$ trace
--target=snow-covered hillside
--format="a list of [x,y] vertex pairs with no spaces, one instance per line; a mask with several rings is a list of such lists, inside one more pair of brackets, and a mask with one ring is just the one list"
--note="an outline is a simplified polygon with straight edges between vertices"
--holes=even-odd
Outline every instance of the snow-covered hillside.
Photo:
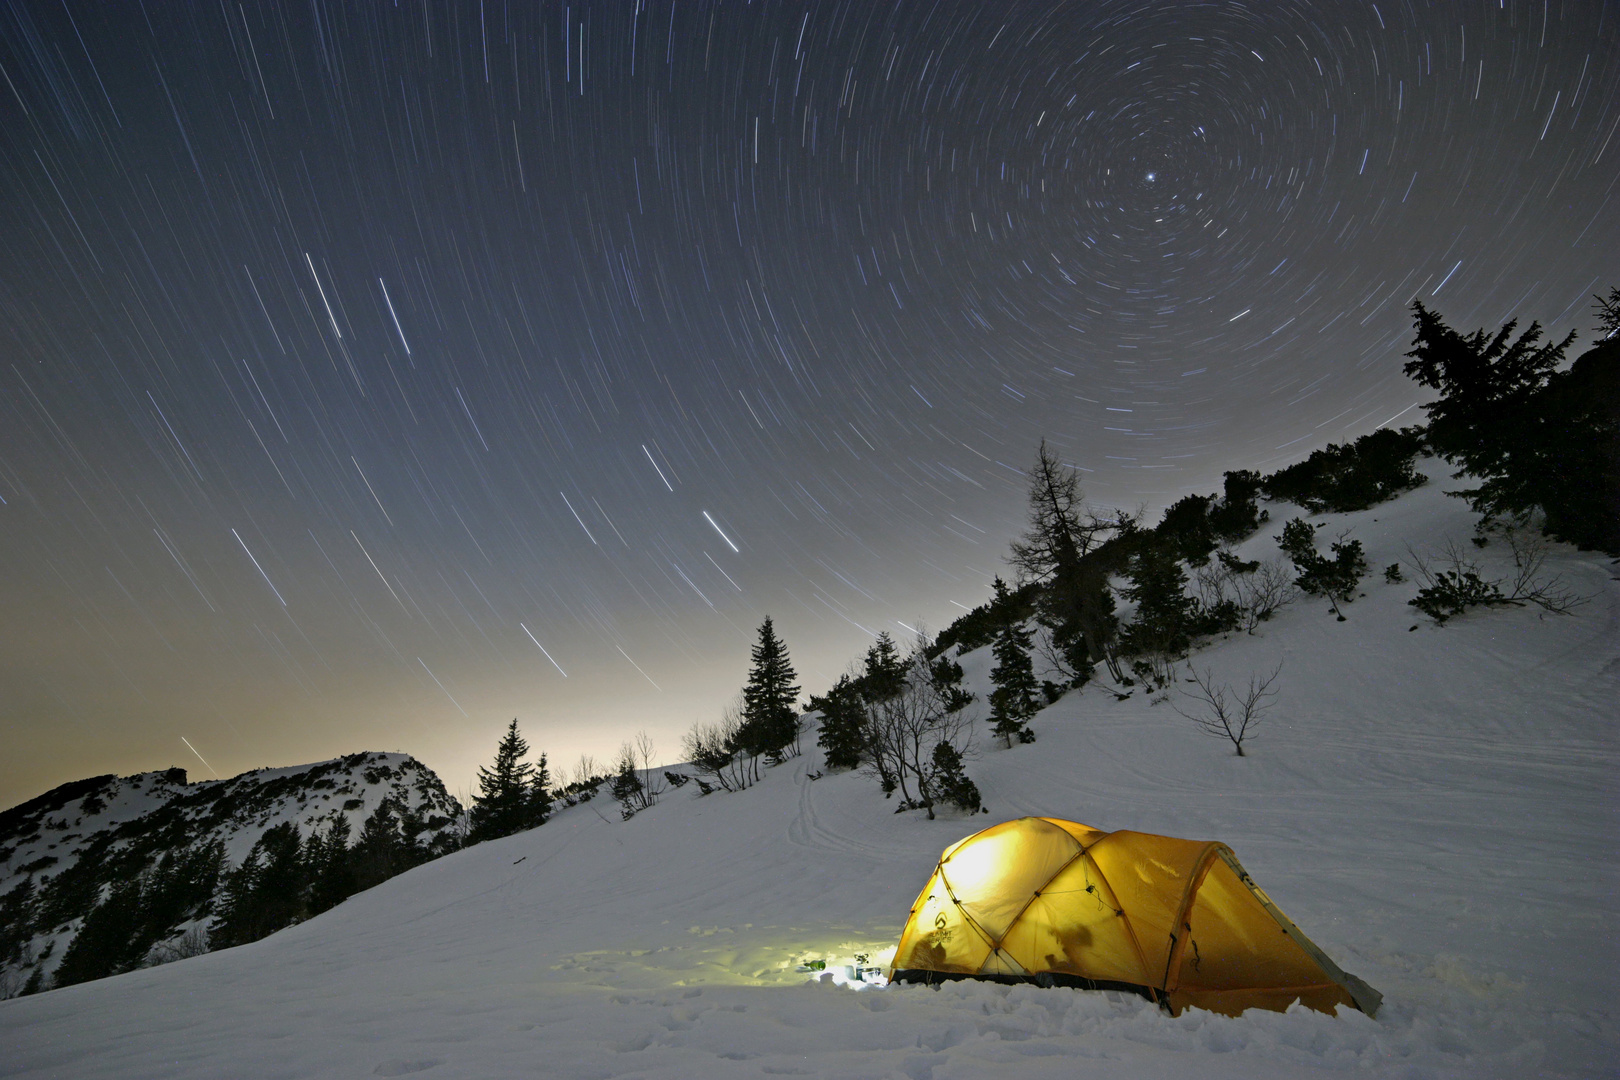
[[[981,725],[973,772],[990,812],[972,818],[894,814],[873,781],[853,773],[821,776],[814,752],[788,762],[747,792],[697,797],[690,784],[626,822],[600,800],[563,811],[541,828],[431,862],[259,943],[0,1005],[0,1075],[27,1077],[541,1076],[570,1078],[801,1075],[853,1077],[1289,1077],[1318,1074],[1483,1077],[1611,1075],[1620,1056],[1616,765],[1620,765],[1620,591],[1610,559],[1558,548],[1547,567],[1591,600],[1572,618],[1512,607],[1471,613],[1439,627],[1407,605],[1417,585],[1386,583],[1376,571],[1450,538],[1466,545],[1473,518],[1436,483],[1364,513],[1331,516],[1325,536],[1353,526],[1375,571],[1339,623],[1320,601],[1301,599],[1257,631],[1212,643],[1192,659],[1232,683],[1283,662],[1279,701],[1241,759],[1174,711],[1139,689],[1124,701],[1096,686],[1070,694],[1035,717],[1036,744],[999,750]],[[942,847],[979,827],[1029,813],[1228,843],[1276,902],[1333,958],[1385,994],[1379,1016],[1257,1012],[1231,1019],[1193,1010],[1173,1020],[1142,1000],[1111,993],[959,982],[940,987],[846,987],[794,971],[799,960],[885,954]],[[1240,551],[1270,556],[1285,513],[1272,506],[1273,521]],[[983,650],[962,660],[981,702],[990,661]],[[1507,555],[1497,541],[1475,555],[1495,573]]]
[[[424,844],[456,825],[462,811],[433,771],[405,754],[359,753],[317,764],[255,770],[229,779],[188,782],[186,770],[177,768],[123,777],[109,775],[68,783],[0,814],[0,898],[30,878],[57,918],[21,946],[23,962],[0,966],[0,984],[10,996],[38,972],[46,986],[82,926],[84,913],[115,883],[152,868],[166,852],[222,844],[224,868],[238,866],[268,828],[290,821],[305,835],[345,816],[355,833],[383,801],[413,811],[425,825]],[[181,924],[173,936],[177,939],[189,926]]]

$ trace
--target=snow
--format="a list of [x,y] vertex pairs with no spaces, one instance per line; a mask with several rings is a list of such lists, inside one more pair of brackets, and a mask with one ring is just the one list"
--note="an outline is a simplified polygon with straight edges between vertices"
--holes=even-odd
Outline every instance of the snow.
[[[771,771],[753,790],[698,798],[690,784],[625,823],[605,798],[564,811],[543,827],[429,863],[256,944],[0,1004],[0,1075],[26,1077],[536,1076],[575,1078],[799,1075],[946,1080],[981,1076],[1284,1077],[1342,1073],[1396,1077],[1604,1076],[1620,1061],[1616,764],[1615,702],[1620,700],[1620,590],[1608,559],[1559,547],[1548,566],[1592,602],[1564,619],[1522,607],[1470,613],[1439,628],[1406,605],[1418,586],[1383,582],[1382,567],[1450,537],[1466,545],[1472,516],[1437,483],[1363,514],[1331,515],[1322,540],[1352,526],[1374,570],[1342,623],[1306,597],[1250,635],[1218,641],[1192,658],[1230,683],[1283,661],[1279,701],[1240,759],[1173,711],[1138,688],[1125,702],[1091,686],[1036,716],[1037,743],[1001,751],[982,728],[972,772],[991,812],[972,818],[895,813],[868,778],[819,771],[813,752]],[[978,828],[1026,813],[1227,842],[1266,891],[1331,957],[1385,994],[1380,1015],[1250,1012],[1235,1020],[1192,1009],[1176,1020],[1122,994],[961,982],[939,988],[847,986],[793,968],[808,957],[846,965],[857,951],[887,960],[911,902],[944,846]],[[1242,553],[1269,556],[1287,510],[1272,507],[1273,519]],[[963,658],[971,686],[982,691],[988,650]],[[1496,575],[1507,555],[1498,541],[1476,555]]]

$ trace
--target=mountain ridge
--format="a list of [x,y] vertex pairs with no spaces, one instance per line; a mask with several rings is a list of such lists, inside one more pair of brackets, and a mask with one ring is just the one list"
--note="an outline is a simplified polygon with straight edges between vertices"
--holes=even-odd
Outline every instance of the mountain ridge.
[[[91,912],[121,883],[157,873],[164,861],[217,848],[219,853],[193,868],[204,879],[191,884],[183,920],[161,928],[142,962],[156,962],[173,952],[186,931],[207,923],[226,871],[240,866],[270,829],[291,822],[304,835],[345,819],[354,832],[384,803],[416,814],[424,828],[423,843],[430,849],[447,850],[458,836],[462,810],[433,771],[408,754],[361,752],[305,765],[260,768],[227,778],[190,781],[184,768],[157,770],[122,777],[108,774],[65,783],[0,813],[0,987],[6,997],[30,985],[41,988],[55,973]],[[22,901],[37,898],[38,908],[26,925],[20,925]]]

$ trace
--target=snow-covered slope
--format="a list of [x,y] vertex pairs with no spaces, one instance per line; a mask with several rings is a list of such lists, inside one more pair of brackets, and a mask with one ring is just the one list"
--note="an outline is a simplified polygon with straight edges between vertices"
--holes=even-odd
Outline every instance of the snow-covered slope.
[[178,768],[123,777],[109,775],[68,783],[0,814],[0,898],[30,878],[61,922],[43,928],[21,949],[26,962],[0,967],[1,985],[13,992],[37,971],[47,979],[53,973],[82,925],[84,913],[116,882],[154,866],[167,851],[221,843],[225,868],[239,865],[266,830],[284,822],[295,822],[303,836],[341,816],[348,818],[354,834],[384,800],[415,812],[425,825],[424,845],[455,825],[462,812],[434,772],[406,754],[359,753],[317,764],[255,770],[229,779],[187,782],[187,771]]
[[[1341,623],[1307,598],[1259,629],[1212,644],[1193,659],[1234,683],[1283,660],[1280,700],[1242,759],[1139,690],[1124,702],[1095,687],[1069,695],[1035,718],[1036,744],[1001,751],[982,732],[972,769],[991,813],[969,819],[893,813],[871,780],[847,773],[820,777],[813,753],[787,763],[748,792],[695,797],[690,784],[624,823],[600,800],[563,811],[542,828],[436,860],[257,944],[0,1005],[0,1075],[36,1077],[539,1076],[574,1078],[799,1075],[855,1077],[1276,1077],[1345,1072],[1383,1076],[1609,1076],[1620,1057],[1616,765],[1620,763],[1620,591],[1608,559],[1561,549],[1548,564],[1591,601],[1573,618],[1544,617],[1533,607],[1471,613],[1439,628],[1406,605],[1417,587],[1371,577]],[[1172,1020],[1141,1000],[1110,993],[979,984],[851,989],[794,972],[797,960],[887,950],[942,847],[976,828],[1026,813],[1227,842],[1276,901],[1325,951],[1386,995],[1380,1016],[1252,1012],[1234,1020],[1193,1010]],[[1467,510],[1432,485],[1369,512],[1332,516],[1329,535],[1351,525],[1376,569],[1472,531]],[[1283,516],[1279,515],[1244,551],[1269,554]],[[973,653],[962,661],[981,692],[989,657]],[[1496,542],[1477,555],[1489,569],[1505,556]]]

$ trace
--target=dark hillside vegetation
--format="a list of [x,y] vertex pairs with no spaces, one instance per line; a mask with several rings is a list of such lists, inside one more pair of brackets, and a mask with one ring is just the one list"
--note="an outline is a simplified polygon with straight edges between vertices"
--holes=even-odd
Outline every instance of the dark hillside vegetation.
[[1514,339],[1517,320],[1508,321],[1493,335],[1482,329],[1462,335],[1419,302],[1413,303],[1416,336],[1404,371],[1419,384],[1439,392],[1438,399],[1424,406],[1429,418],[1427,437],[1432,450],[1459,468],[1454,477],[1479,480],[1479,486],[1459,492],[1486,523],[1499,518],[1526,522],[1539,513],[1544,533],[1577,546],[1620,555],[1620,289],[1611,289],[1608,298],[1598,298],[1600,342],[1566,370],[1559,370],[1577,334],[1574,330],[1557,343],[1541,343],[1542,329],[1536,322]]
[[[461,845],[461,809],[432,772],[408,756],[360,753],[303,768],[258,770],[225,780],[190,783],[181,768],[129,777],[103,776],[66,784],[0,814],[0,997],[79,983],[261,937],[332,906],[351,894]],[[350,815],[373,806],[356,843],[350,845]]]
[[1414,459],[1426,446],[1422,428],[1411,427],[1399,430],[1381,429],[1343,445],[1332,445],[1312,453],[1306,460],[1272,474],[1262,481],[1262,490],[1268,499],[1292,502],[1313,512],[1349,512],[1363,510],[1422,484],[1425,479],[1415,470]]
[[[927,648],[931,658],[997,644],[998,671],[1012,671],[1008,622],[1030,622],[1044,630],[1027,645],[1074,687],[1083,686],[1102,663],[1119,686],[1167,686],[1173,665],[1213,635],[1254,628],[1300,593],[1321,597],[1340,621],[1369,571],[1360,543],[1345,533],[1325,537],[1322,552],[1315,532],[1327,523],[1291,519],[1277,538],[1284,559],[1240,561],[1226,548],[1251,536],[1271,517],[1260,500],[1293,504],[1315,515],[1366,510],[1425,483],[1415,460],[1431,452],[1461,467],[1455,475],[1480,480],[1480,486],[1456,493],[1481,514],[1479,544],[1489,531],[1535,525],[1550,537],[1620,555],[1620,292],[1598,298],[1599,343],[1565,369],[1564,355],[1576,334],[1546,345],[1536,324],[1514,339],[1515,321],[1494,333],[1459,334],[1419,302],[1413,305],[1416,334],[1405,373],[1440,396],[1426,406],[1429,426],[1375,431],[1343,444],[1329,445],[1267,476],[1249,470],[1226,472],[1222,494],[1183,496],[1149,529],[1130,514],[1085,507],[1076,471],[1062,465],[1043,441],[1029,475],[1029,522],[1007,556],[1018,580],[946,627]],[[1473,574],[1462,561],[1448,571],[1416,566],[1422,588],[1413,604],[1441,621],[1470,607],[1532,602],[1564,614],[1580,603],[1553,583],[1533,584],[1537,557],[1520,558],[1521,541],[1514,541],[1521,579],[1504,592]],[[840,730],[838,694],[814,702],[830,710],[822,739]],[[1004,744],[1035,738],[1025,716],[1002,732]],[[1404,580],[1398,563],[1383,571],[1389,584]],[[1066,687],[1047,684],[1051,701]]]

